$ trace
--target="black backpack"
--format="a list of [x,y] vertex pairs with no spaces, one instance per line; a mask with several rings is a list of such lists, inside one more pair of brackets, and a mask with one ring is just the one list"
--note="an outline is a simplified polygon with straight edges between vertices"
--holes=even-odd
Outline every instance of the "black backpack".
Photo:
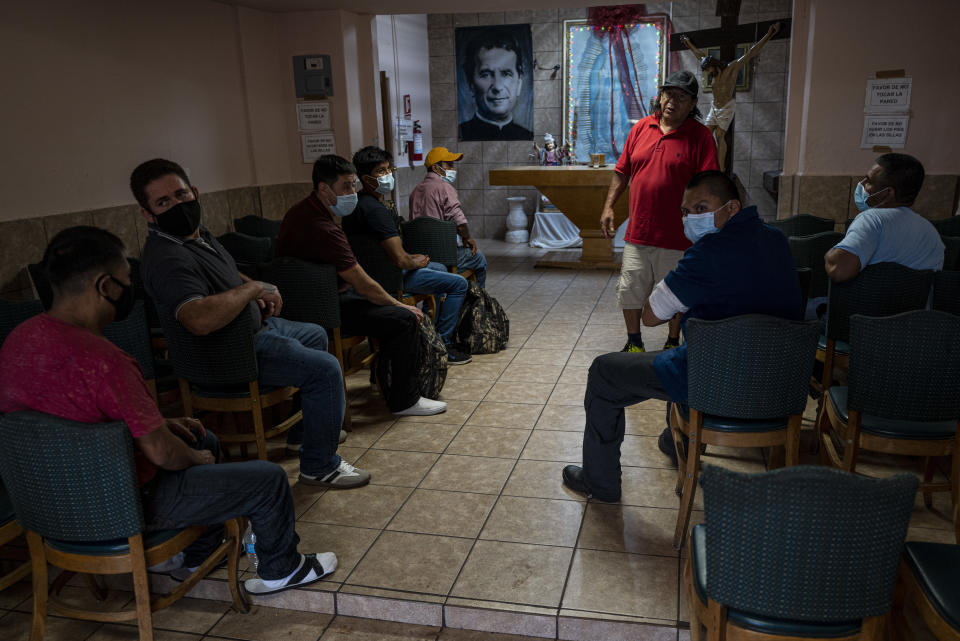
[[497,300],[489,294],[475,282],[471,281],[460,311],[459,321],[452,340],[457,348],[472,354],[489,354],[498,352],[506,347],[509,337],[509,320],[504,310]]
[[[448,359],[446,346],[437,333],[429,316],[425,315],[419,326],[420,330],[419,334],[420,344],[419,354],[420,358],[420,367],[418,373],[420,395],[433,400],[438,400],[446,379],[448,368]],[[388,396],[391,382],[391,374],[388,361],[384,359],[378,359],[378,376],[384,396]]]

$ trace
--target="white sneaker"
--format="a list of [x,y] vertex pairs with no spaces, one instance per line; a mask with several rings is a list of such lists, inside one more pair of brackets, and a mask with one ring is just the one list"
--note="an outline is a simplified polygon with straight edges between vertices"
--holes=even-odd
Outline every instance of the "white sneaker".
[[421,396],[418,401],[413,405],[401,411],[393,412],[394,415],[403,416],[425,416],[438,414],[446,411],[447,407],[446,402],[432,400]]
[[299,476],[299,482],[309,485],[328,487],[336,489],[344,489],[358,487],[365,485],[369,482],[371,476],[369,472],[356,468],[344,460],[341,460],[339,467],[333,471],[322,477],[306,475],[301,472]]

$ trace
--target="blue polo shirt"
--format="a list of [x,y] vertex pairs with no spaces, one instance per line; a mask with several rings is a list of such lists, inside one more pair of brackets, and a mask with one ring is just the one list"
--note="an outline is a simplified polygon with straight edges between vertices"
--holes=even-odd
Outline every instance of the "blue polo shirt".
[[[801,293],[794,263],[786,237],[779,231],[764,224],[759,217],[755,206],[743,209],[730,219],[718,232],[706,235],[687,250],[675,269],[664,278],[665,283],[681,303],[689,309],[683,317],[684,326],[688,318],[715,320],[751,313],[765,314],[795,320],[800,320]],[[687,399],[687,367],[686,344],[663,352],[654,359],[654,369],[663,388],[674,401],[685,403]]]

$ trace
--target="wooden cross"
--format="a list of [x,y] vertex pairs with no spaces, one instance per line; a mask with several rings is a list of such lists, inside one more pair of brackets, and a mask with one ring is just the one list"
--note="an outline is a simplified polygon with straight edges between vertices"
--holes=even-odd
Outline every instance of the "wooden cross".
[[[772,25],[778,22],[781,24],[780,30],[772,39],[790,38],[790,18],[764,21],[741,25],[738,22],[741,0],[717,0],[716,15],[722,19],[720,28],[706,29],[690,32],[676,32],[671,35],[669,51],[688,51],[681,37],[686,36],[699,48],[705,50],[720,45],[720,59],[728,63],[736,59],[736,48],[738,44],[749,42],[753,43],[760,39]],[[733,145],[735,119],[726,133],[727,157],[725,165],[728,173],[732,173]]]

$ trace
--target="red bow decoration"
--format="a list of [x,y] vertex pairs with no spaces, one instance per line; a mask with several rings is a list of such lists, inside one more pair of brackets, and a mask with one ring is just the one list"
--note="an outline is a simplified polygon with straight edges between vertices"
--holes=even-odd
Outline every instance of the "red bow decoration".
[[636,24],[646,13],[645,5],[641,4],[636,4],[632,5],[621,5],[593,7],[589,9],[588,16],[588,23],[594,26],[604,28],[611,28],[631,24]]

